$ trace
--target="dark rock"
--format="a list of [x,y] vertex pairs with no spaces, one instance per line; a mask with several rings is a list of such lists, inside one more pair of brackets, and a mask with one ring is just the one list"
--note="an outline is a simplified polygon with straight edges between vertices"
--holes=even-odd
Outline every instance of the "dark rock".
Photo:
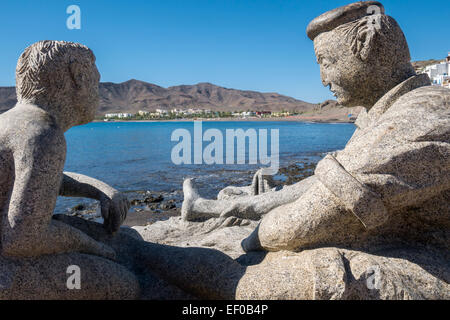
[[144,202],[148,204],[149,203],[159,203],[163,201],[164,199],[164,197],[160,194],[158,195],[151,195],[145,198],[144,201]]
[[158,208],[158,204],[156,203],[151,203],[153,204],[148,204],[147,207],[149,210],[157,210]]
[[86,210],[86,206],[83,204],[79,204],[75,206],[72,209],[72,211],[79,211]]
[[173,209],[177,207],[174,199],[172,199],[166,202],[161,204],[160,207],[163,210],[168,210]]
[[130,203],[132,206],[136,206],[140,205],[142,201],[138,199],[134,199],[130,201]]

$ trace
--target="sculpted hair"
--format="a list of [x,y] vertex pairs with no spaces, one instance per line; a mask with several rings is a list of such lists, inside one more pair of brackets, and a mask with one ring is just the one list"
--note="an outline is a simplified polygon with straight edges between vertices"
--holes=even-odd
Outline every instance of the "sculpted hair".
[[[357,20],[342,25],[334,29],[339,35],[345,37],[349,44],[353,53],[362,60],[365,61],[376,55],[389,55],[391,60],[394,57],[397,62],[410,63],[410,54],[408,45],[405,37],[400,27],[392,17],[382,14],[376,14],[367,16]],[[398,45],[391,45],[396,42]]]
[[59,99],[63,99],[68,89],[75,89],[74,74],[83,74],[82,70],[87,70],[92,63],[95,63],[95,57],[91,50],[85,46],[77,43],[58,41],[47,41],[38,42],[28,47],[19,58],[16,70],[16,84],[17,98],[19,102],[36,103],[45,103]]

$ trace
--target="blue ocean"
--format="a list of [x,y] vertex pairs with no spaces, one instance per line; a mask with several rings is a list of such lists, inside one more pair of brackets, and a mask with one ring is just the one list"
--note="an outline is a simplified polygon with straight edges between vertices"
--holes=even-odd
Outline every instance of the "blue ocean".
[[[248,156],[245,164],[187,164],[175,165],[171,159],[172,149],[179,143],[171,140],[172,133],[178,129],[187,129],[194,138],[194,122],[96,122],[72,128],[66,133],[67,147],[67,158],[64,170],[85,174],[101,180],[132,197],[133,193],[142,191],[171,192],[180,192],[184,178],[196,177],[201,194],[206,197],[214,197],[220,189],[228,185],[246,185],[250,183],[254,172],[265,165],[257,164],[248,164]],[[343,148],[354,132],[355,126],[349,123],[314,123],[282,121],[203,121],[203,132],[209,129],[218,129],[225,135],[226,129],[267,129],[269,137],[267,149],[270,155],[270,129],[277,129],[279,133],[279,167],[285,167],[294,164],[316,163],[328,152]],[[85,199],[59,197],[55,212],[62,213],[81,202],[87,203]],[[210,142],[203,142],[204,149]],[[246,148],[248,154],[248,141]],[[280,174],[279,179],[284,179]]]

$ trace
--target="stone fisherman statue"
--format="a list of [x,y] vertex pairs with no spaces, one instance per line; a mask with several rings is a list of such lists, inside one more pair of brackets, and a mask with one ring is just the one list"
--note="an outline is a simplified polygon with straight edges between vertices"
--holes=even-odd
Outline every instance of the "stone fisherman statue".
[[[20,58],[17,69],[17,106],[0,116],[0,240],[0,299],[187,299],[450,299],[449,233],[450,133],[449,105],[450,90],[430,86],[427,75],[416,75],[412,67],[405,38],[394,19],[386,15],[380,2],[357,2],[331,11],[315,19],[308,27],[308,36],[313,39],[324,85],[329,85],[343,105],[364,105],[369,111],[358,116],[356,131],[346,148],[320,161],[314,176],[275,193],[259,172],[255,178],[253,188],[242,190],[230,188],[216,201],[199,198],[190,180],[185,181],[185,198],[182,215],[186,219],[234,215],[240,217],[263,217],[259,226],[243,244],[247,251],[257,250],[235,260],[219,251],[205,248],[183,248],[147,242],[134,230],[120,227],[130,205],[120,193],[102,182],[77,174],[63,172],[65,157],[64,132],[73,126],[92,121],[98,102],[99,76],[92,51],[80,44],[44,40],[27,48]],[[57,195],[90,197],[100,201],[105,225],[65,215],[52,216]],[[68,269],[82,272],[78,290],[69,289]],[[378,6],[380,13],[374,16],[369,9],[373,5]]]
[[[437,230],[448,232],[450,227],[449,195],[450,181],[450,90],[430,85],[427,74],[416,75],[411,63],[408,46],[400,27],[392,17],[384,14],[384,8],[380,2],[369,1],[355,3],[327,12],[313,20],[307,28],[307,34],[313,41],[323,84],[336,94],[339,104],[347,106],[364,106],[368,112],[362,111],[356,122],[357,129],[345,149],[328,155],[318,163],[314,176],[279,191],[270,191],[257,195],[233,196],[233,189],[228,190],[231,197],[226,198],[223,191],[218,201],[198,197],[191,179],[184,183],[185,199],[183,214],[186,220],[207,217],[225,217],[229,215],[245,218],[263,217],[257,229],[243,243],[244,250],[295,250],[326,245],[358,247],[407,238],[427,240],[430,235]],[[448,240],[441,239],[442,244],[449,245]]]

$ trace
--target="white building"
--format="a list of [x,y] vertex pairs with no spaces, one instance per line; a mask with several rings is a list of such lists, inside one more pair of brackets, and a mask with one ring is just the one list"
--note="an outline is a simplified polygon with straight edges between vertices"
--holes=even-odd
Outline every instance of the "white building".
[[131,118],[133,115],[129,113],[107,113],[109,114],[105,114],[105,118],[117,118],[122,119],[127,118]]
[[257,115],[256,114],[256,113],[252,111],[245,111],[247,112],[243,112],[242,111],[241,116],[245,117],[249,117]]
[[155,110],[157,114],[162,115],[167,115],[168,113],[168,111],[166,110],[161,109],[157,109]]
[[118,113],[107,113],[109,114],[105,114],[105,118],[114,118],[118,117]]
[[141,110],[139,110],[138,113],[139,116],[146,116],[150,114],[150,112]]
[[433,85],[444,86],[448,86],[448,84],[447,84],[450,79],[450,52],[447,57],[445,62],[442,62],[438,64],[427,66],[424,71],[424,73],[428,74],[431,80]]

